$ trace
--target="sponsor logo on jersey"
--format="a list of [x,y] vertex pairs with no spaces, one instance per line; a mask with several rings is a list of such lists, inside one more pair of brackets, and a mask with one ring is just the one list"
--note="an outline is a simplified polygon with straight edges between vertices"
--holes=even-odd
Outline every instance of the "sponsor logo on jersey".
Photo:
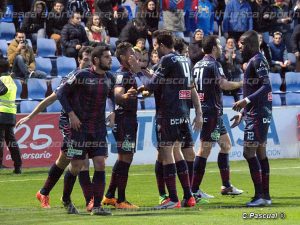
[[117,86],[118,85],[122,84],[123,79],[123,75],[117,75],[116,82]]
[[271,119],[269,118],[263,118],[263,122],[264,124],[269,123],[271,123]]
[[191,99],[191,90],[180,90],[179,93],[179,99]]
[[267,71],[267,67],[263,61],[261,61],[259,67],[256,71],[257,73],[263,71]]
[[179,118],[175,119],[170,119],[170,125],[177,125],[182,124],[189,123],[189,119],[187,118]]
[[130,139],[130,135],[126,135],[125,139],[122,144],[122,150],[130,152],[135,148],[135,143],[129,140]]
[[211,139],[214,141],[218,141],[220,137],[220,132],[219,134],[218,130],[214,130],[211,134]]

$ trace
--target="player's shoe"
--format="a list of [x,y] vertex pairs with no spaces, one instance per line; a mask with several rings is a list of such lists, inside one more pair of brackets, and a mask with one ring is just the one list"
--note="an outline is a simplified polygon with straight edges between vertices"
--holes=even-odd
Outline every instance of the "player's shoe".
[[102,207],[93,207],[92,212],[91,210],[91,215],[96,215],[107,216],[112,215],[111,211],[107,209],[105,209]]
[[201,199],[199,198],[204,199],[210,199],[215,197],[204,192],[200,189],[195,193],[193,193],[193,196],[197,198],[197,199]]
[[169,196],[166,194],[162,195],[160,195],[159,198],[159,205],[163,204],[163,203],[169,199]]
[[50,202],[50,198],[49,195],[45,196],[47,195],[42,195],[39,190],[36,194],[36,198],[40,201],[42,209],[43,208],[51,208],[49,202]]
[[169,199],[167,200],[163,203],[155,207],[154,208],[154,209],[159,210],[164,209],[168,209],[181,208],[181,205],[180,201],[177,202],[173,202]]
[[117,202],[117,199],[115,198],[109,198],[104,196],[102,202],[100,202],[104,205],[108,205],[115,206]]
[[221,194],[224,195],[239,195],[243,193],[243,190],[238,189],[232,185],[231,186],[226,188],[227,187],[223,186],[221,188]]
[[181,202],[181,206],[184,207],[194,207],[196,205],[196,201],[194,197],[193,196],[188,199],[183,199]]
[[91,199],[86,207],[87,212],[91,212],[93,208],[94,204],[94,198],[91,198]]
[[266,204],[266,206],[271,206],[272,205],[272,201],[270,197],[270,195],[265,195],[263,199],[265,200]]
[[265,206],[266,204],[266,203],[265,199],[258,197],[254,197],[250,202],[246,203],[246,206],[249,207],[256,207]]
[[124,202],[118,203],[115,204],[116,209],[138,209],[139,207],[135,205],[130,203],[131,202],[125,201]]
[[64,206],[66,209],[68,214],[79,214],[79,212],[75,206],[72,202],[73,201],[69,201],[67,202],[63,201],[62,197],[61,200],[61,201]]

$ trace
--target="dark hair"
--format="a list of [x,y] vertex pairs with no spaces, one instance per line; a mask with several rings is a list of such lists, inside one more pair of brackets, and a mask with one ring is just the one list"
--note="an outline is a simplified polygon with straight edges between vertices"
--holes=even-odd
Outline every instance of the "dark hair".
[[104,52],[106,51],[110,51],[110,49],[109,45],[100,45],[102,46],[98,46],[93,49],[91,53],[92,60],[93,64],[95,63],[94,60],[95,57],[100,58],[101,58]]
[[159,1],[155,0],[146,0],[143,4],[142,8],[142,12],[147,12],[148,10],[148,3],[152,1],[153,2],[155,3],[155,7],[154,11],[158,13],[159,13],[160,6],[159,5]]
[[7,73],[9,70],[9,62],[4,58],[0,58],[0,73]]
[[102,27],[103,24],[102,23],[101,16],[100,18],[99,14],[92,14],[89,18],[87,23],[86,26],[90,31],[91,29],[91,28],[93,25],[93,20],[94,16],[98,16],[99,18],[99,27]]
[[75,16],[75,14],[80,14],[80,15],[82,14],[78,11],[72,11],[70,18],[73,19]]
[[210,35],[205,37],[204,38],[202,42],[202,44],[203,52],[206,54],[211,54],[214,46],[216,47],[218,44],[217,42],[218,36],[214,35]]
[[139,41],[143,41],[146,42],[146,39],[144,38],[138,38],[136,42],[136,45]]
[[64,5],[65,7],[64,2],[63,0],[55,0],[53,4],[53,8],[57,3]]
[[17,36],[18,33],[24,33],[25,35],[25,30],[20,28],[21,29],[17,29],[15,36]]
[[182,54],[183,49],[184,51],[185,46],[188,46],[188,43],[182,38],[175,38],[174,41],[174,47],[175,51],[176,51],[180,54]]
[[133,48],[132,44],[131,44],[128,42],[123,42],[119,44],[117,45],[119,46],[117,46],[115,54],[120,63],[121,63],[121,57],[119,56],[124,55],[125,55],[128,50],[128,49]]
[[155,54],[157,54],[158,56],[158,54],[157,50],[152,50],[151,55],[151,56]]
[[172,48],[174,47],[174,40],[171,32],[166,30],[161,30],[158,34],[156,38],[157,40],[158,45],[162,44],[166,47],[171,49]]
[[78,57],[80,59],[84,58],[83,57],[83,53],[91,54],[92,50],[93,52],[93,47],[88,46],[84,46],[79,50]]

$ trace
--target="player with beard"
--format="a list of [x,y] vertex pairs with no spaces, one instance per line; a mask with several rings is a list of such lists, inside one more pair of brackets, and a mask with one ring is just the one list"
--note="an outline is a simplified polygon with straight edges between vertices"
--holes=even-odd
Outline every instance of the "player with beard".
[[82,70],[70,77],[57,91],[57,97],[69,117],[71,129],[71,140],[68,146],[67,157],[71,158],[70,165],[65,175],[64,190],[62,201],[66,203],[71,201],[70,196],[77,176],[84,164],[84,160],[87,154],[93,161],[95,170],[92,182],[92,187],[94,199],[94,206],[91,213],[93,215],[111,215],[111,212],[104,210],[101,206],[101,202],[105,187],[105,159],[107,156],[106,130],[105,115],[106,101],[108,97],[113,98],[113,94],[114,76],[107,71],[111,69],[112,60],[110,50],[108,46],[97,46],[92,52],[92,68]]
[[[249,207],[254,207],[268,205],[272,204],[269,192],[269,177],[270,171],[268,159],[266,153],[267,136],[268,130],[272,116],[272,90],[269,78],[269,66],[267,61],[260,51],[258,35],[255,31],[247,31],[240,37],[239,46],[243,59],[248,63],[244,75],[244,79],[243,92],[244,98],[234,104],[233,109],[237,111],[244,109],[243,113],[245,122],[246,123],[244,131],[244,150],[243,154],[248,163],[255,190],[255,194],[252,200],[246,204]],[[241,113],[233,118],[234,120],[232,127],[237,126],[241,121],[242,115]]]

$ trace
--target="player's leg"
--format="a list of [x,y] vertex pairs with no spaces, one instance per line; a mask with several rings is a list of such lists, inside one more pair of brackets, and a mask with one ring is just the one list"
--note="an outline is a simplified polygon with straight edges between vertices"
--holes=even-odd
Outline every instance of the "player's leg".
[[218,155],[218,166],[219,168],[222,181],[221,194],[224,195],[238,195],[243,193],[243,191],[238,189],[231,184],[230,179],[230,174],[229,157],[229,153],[231,149],[231,142],[228,134],[227,134],[225,126],[223,125],[224,126],[223,130],[225,131],[223,133],[221,130],[221,135],[219,140],[218,143],[221,149]]
[[193,168],[194,164],[194,161],[196,156],[193,146],[185,146],[185,144],[182,148],[182,151],[184,158],[186,161],[188,168],[190,184],[192,183],[194,170]]
[[262,176],[263,197],[266,201],[267,206],[268,205],[271,205],[272,203],[270,196],[269,189],[269,184],[270,168],[268,158],[266,154],[266,144],[260,144],[257,150],[257,156],[259,160],[261,166]]
[[175,162],[176,162],[177,175],[180,181],[181,185],[182,186],[184,195],[181,204],[184,207],[191,207],[195,206],[196,203],[194,197],[192,196],[190,183],[189,176],[188,166],[185,159],[184,158],[183,153],[181,149],[181,145],[177,145],[179,146],[175,146],[173,151],[174,153]]
[[93,192],[92,185],[89,173],[89,159],[87,154],[86,157],[84,161],[84,164],[80,172],[79,173],[78,177],[81,188],[86,201],[86,208],[88,212],[92,212],[91,211],[93,207]]
[[166,194],[165,183],[163,173],[163,166],[162,162],[163,160],[161,154],[160,155],[159,150],[158,148],[157,161],[156,159],[155,170],[156,180],[159,193],[159,204],[161,204],[165,202],[170,197]]

